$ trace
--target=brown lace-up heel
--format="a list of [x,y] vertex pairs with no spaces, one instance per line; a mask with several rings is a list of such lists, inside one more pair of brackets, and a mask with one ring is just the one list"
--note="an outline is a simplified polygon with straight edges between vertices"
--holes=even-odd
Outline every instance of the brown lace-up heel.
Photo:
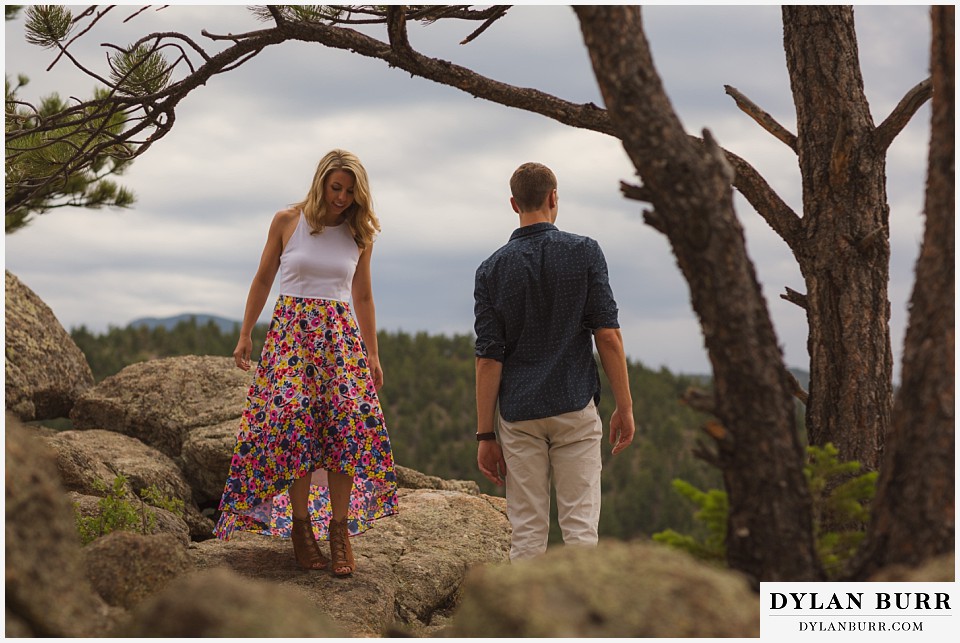
[[[337,521],[331,519],[329,523],[329,536],[331,552],[331,570],[336,577],[346,577],[352,575],[355,569],[355,560],[353,554],[347,526],[347,518]],[[340,571],[345,569],[349,571]]]
[[300,567],[305,569],[316,570],[326,569],[330,561],[321,552],[314,535],[310,520],[293,518],[291,534],[296,560]]

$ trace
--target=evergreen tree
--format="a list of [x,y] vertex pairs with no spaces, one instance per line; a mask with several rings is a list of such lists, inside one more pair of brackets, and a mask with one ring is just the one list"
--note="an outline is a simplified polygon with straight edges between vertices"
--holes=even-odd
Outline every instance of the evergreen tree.
[[[5,76],[5,233],[10,234],[27,225],[34,215],[69,206],[88,208],[115,207],[124,208],[133,205],[134,194],[106,177],[122,173],[132,158],[133,144],[115,142],[114,137],[124,130],[125,115],[110,99],[106,89],[95,90],[94,98],[81,108],[70,106],[55,93],[45,97],[36,106],[19,98],[18,91],[29,83],[29,79],[21,73],[14,84]],[[65,37],[71,23],[63,11],[52,10],[47,16]],[[5,20],[15,19],[20,6],[6,6]],[[79,164],[74,157],[78,150],[90,150]],[[55,119],[61,124],[55,129],[46,129],[46,124]]]

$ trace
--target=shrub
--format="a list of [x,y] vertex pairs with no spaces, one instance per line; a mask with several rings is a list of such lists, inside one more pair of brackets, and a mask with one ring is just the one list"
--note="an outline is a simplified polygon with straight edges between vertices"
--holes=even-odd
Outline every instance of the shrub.
[[150,485],[139,492],[140,497],[148,504],[154,507],[166,510],[182,518],[185,514],[185,508],[184,501],[180,498],[173,497],[164,495],[162,491],[155,485]]
[[704,524],[708,535],[702,540],[690,535],[682,534],[670,529],[652,535],[654,540],[688,552],[705,561],[723,565],[725,558],[725,536],[728,511],[728,500],[726,492],[714,489],[704,492],[683,480],[675,479],[672,483],[672,488],[699,508],[692,517]]
[[153,511],[146,510],[149,505],[168,510],[181,516],[185,513],[183,499],[166,496],[153,484],[140,492],[141,498],[131,500],[126,493],[127,478],[118,474],[114,479],[110,488],[101,480],[94,481],[94,487],[105,495],[98,500],[98,511],[95,515],[83,516],[75,504],[77,530],[82,544],[87,544],[99,537],[118,530],[147,534],[152,532],[156,524],[156,517]]
[[[861,466],[857,461],[839,463],[837,450],[831,443],[822,447],[811,446],[807,448],[808,457],[804,471],[812,499],[814,531],[817,553],[826,574],[831,580],[840,574],[846,562],[852,558],[865,534],[864,528],[869,515],[868,506],[874,495],[877,477],[877,472],[861,473]],[[698,558],[712,563],[723,564],[725,557],[725,539],[728,510],[727,493],[719,490],[702,491],[682,480],[673,480],[673,488],[697,507],[694,518],[705,525],[707,535],[703,538],[682,534],[669,529],[652,535],[655,541],[689,552]]]

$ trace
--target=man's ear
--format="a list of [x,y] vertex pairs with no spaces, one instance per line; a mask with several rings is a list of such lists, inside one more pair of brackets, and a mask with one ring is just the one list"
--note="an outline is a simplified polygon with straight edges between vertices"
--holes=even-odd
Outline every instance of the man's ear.
[[520,214],[521,214],[521,211],[514,198],[511,195],[510,200],[510,202],[511,206],[515,213]]
[[548,198],[548,206],[551,210],[557,207],[558,203],[558,193],[556,188],[549,193]]

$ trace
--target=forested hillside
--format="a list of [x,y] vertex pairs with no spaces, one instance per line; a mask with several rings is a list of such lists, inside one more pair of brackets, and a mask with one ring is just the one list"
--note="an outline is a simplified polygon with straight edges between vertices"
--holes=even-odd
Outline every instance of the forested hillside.
[[[378,340],[386,382],[380,393],[397,463],[438,477],[476,480],[486,494],[504,494],[480,475],[476,463],[473,339],[471,335],[439,336],[424,333],[380,332]],[[670,482],[680,477],[700,488],[722,488],[719,473],[690,455],[705,418],[678,402],[685,388],[702,380],[672,374],[664,368],[656,372],[632,361],[629,368],[639,434],[633,445],[614,459],[609,454],[609,444],[604,442],[603,505],[601,520],[601,535],[626,539],[651,534],[669,527],[682,532],[697,532],[692,516],[693,507],[672,490]],[[72,330],[72,337],[85,354],[98,381],[137,361],[177,355],[230,355],[237,342],[237,333],[224,333],[215,322],[199,324],[193,318],[173,326],[112,328],[99,336],[82,327]],[[606,424],[612,410],[612,398],[603,379],[604,392],[600,407]],[[267,328],[260,326],[254,331],[254,354],[258,355]]]

